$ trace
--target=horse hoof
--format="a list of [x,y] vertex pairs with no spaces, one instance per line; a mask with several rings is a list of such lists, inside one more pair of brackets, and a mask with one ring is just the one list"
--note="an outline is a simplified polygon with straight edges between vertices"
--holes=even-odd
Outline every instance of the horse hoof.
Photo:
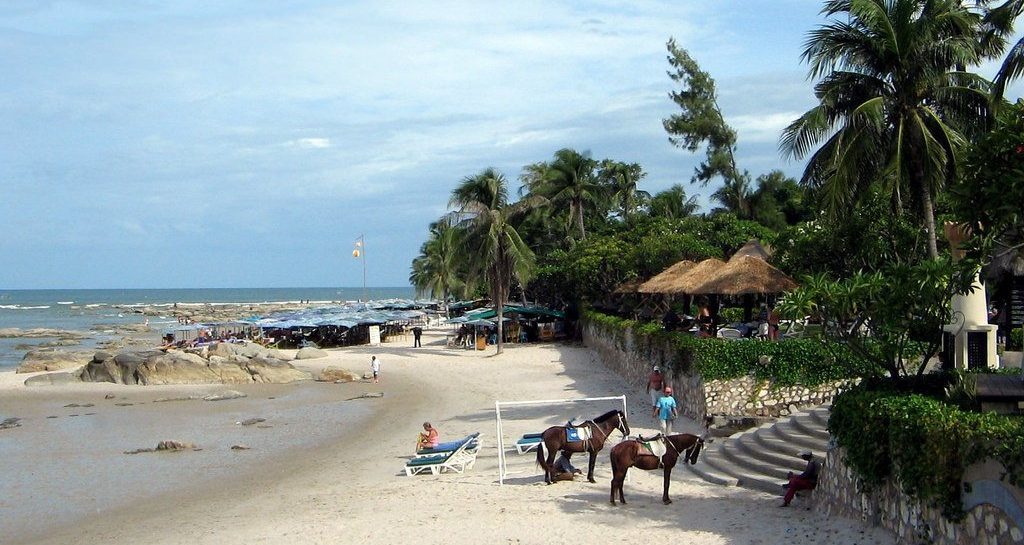
[[595,479],[591,478],[590,478],[587,480],[591,483],[595,483],[596,485],[597,481]]
[[668,505],[672,503],[672,500],[668,499],[662,501],[666,505]]

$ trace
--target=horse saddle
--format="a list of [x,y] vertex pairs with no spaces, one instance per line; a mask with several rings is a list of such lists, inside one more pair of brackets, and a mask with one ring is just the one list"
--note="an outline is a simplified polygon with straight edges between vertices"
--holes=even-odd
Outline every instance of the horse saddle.
[[666,453],[666,448],[663,436],[659,434],[659,435],[646,441],[641,440],[640,443],[646,451],[646,454],[654,455],[660,458]]
[[570,442],[579,441],[585,441],[592,438],[590,427],[566,427],[566,440]]

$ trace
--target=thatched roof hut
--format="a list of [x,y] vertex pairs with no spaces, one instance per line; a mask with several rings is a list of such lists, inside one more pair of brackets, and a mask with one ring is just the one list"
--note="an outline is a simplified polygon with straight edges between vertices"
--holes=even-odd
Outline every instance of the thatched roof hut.
[[732,257],[727,264],[715,270],[713,274],[705,277],[703,282],[698,286],[693,287],[686,293],[699,294],[713,294],[732,295],[755,294],[773,294],[791,290],[797,287],[797,283],[789,276],[760,258],[745,255]]
[[683,260],[672,265],[660,273],[656,275],[639,285],[637,292],[642,293],[671,293],[665,290],[670,289],[678,280],[682,276],[696,265],[693,261],[687,260]]
[[762,246],[759,241],[755,239],[751,239],[738,250],[734,254],[730,259],[730,261],[743,256],[749,256],[761,259],[761,260],[768,261],[771,256],[771,251]]
[[644,280],[640,278],[634,278],[621,283],[613,292],[614,294],[621,295],[632,294],[637,293],[639,288],[644,282]]

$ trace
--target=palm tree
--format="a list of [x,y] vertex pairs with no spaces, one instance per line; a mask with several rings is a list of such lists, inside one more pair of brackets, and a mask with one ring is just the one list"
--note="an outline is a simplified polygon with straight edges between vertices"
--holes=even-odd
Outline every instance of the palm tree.
[[584,221],[586,207],[598,205],[602,199],[601,187],[594,173],[596,162],[587,155],[568,148],[556,152],[552,163],[528,165],[522,178],[529,194],[544,197],[554,206],[567,206],[566,230],[570,235],[570,240],[574,240],[572,233],[575,226],[580,240],[586,239],[586,231]]
[[785,154],[798,158],[811,154],[801,182],[819,191],[827,209],[836,217],[851,209],[872,184],[882,183],[895,203],[901,203],[906,190],[919,206],[928,235],[928,253],[933,259],[938,256],[934,212],[934,195],[956,171],[958,155],[968,136],[986,125],[989,117],[988,82],[976,75],[954,70],[956,66],[972,66],[978,63],[982,49],[977,39],[980,17],[963,8],[957,0],[827,0],[822,12],[826,17],[840,16],[810,33],[802,57],[811,64],[810,77],[822,77],[814,91],[820,103],[785,128],[780,145]]
[[655,194],[651,199],[649,208],[651,217],[660,217],[670,219],[681,219],[695,214],[699,208],[696,197],[691,197],[687,198],[685,188],[680,184],[674,184],[668,189]]
[[493,168],[487,168],[476,175],[464,178],[452,194],[449,205],[458,208],[455,214],[465,231],[465,237],[461,238],[460,251],[466,258],[471,275],[480,278],[486,283],[497,317],[498,338],[497,353],[501,354],[503,346],[503,308],[514,281],[524,286],[534,273],[536,262],[534,254],[518,234],[513,222],[519,215],[540,203],[541,199],[535,196],[525,198],[515,203],[509,203],[507,182],[504,176]]
[[[1004,49],[1006,44],[1006,38],[1014,34],[1014,21],[1024,13],[1024,0],[1006,0],[1003,3],[985,12],[984,21],[985,33],[983,43],[990,42],[992,48],[986,52],[990,55],[1000,54]],[[1006,85],[1011,81],[1024,75],[1024,37],[1021,37],[1010,49],[993,83],[993,95],[996,103],[1001,102]]]
[[749,186],[748,178],[742,176],[725,180],[722,186],[711,195],[711,198],[724,205],[712,212],[729,212],[734,214],[740,219],[750,219],[753,217],[752,202],[752,193]]
[[449,295],[464,296],[466,284],[461,277],[458,244],[458,230],[453,226],[450,218],[446,217],[430,225],[429,239],[422,245],[420,255],[413,260],[409,280],[419,293],[425,293],[444,302],[446,309]]
[[639,207],[641,203],[650,199],[650,193],[637,189],[637,184],[646,174],[638,163],[629,164],[608,160],[603,160],[598,177],[608,183],[608,192],[612,200],[619,208],[619,213],[624,223],[629,224],[631,217]]

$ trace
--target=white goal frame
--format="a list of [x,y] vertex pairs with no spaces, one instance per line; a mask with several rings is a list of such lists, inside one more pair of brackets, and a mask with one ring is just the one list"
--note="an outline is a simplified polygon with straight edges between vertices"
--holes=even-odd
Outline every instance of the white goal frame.
[[499,485],[503,485],[504,478],[508,473],[506,467],[505,445],[503,436],[501,412],[502,407],[553,405],[571,405],[577,403],[586,402],[616,400],[620,401],[622,405],[622,411],[628,420],[626,397],[624,394],[619,396],[593,397],[571,399],[549,400],[514,401],[495,401],[495,410],[497,443],[499,463]]

